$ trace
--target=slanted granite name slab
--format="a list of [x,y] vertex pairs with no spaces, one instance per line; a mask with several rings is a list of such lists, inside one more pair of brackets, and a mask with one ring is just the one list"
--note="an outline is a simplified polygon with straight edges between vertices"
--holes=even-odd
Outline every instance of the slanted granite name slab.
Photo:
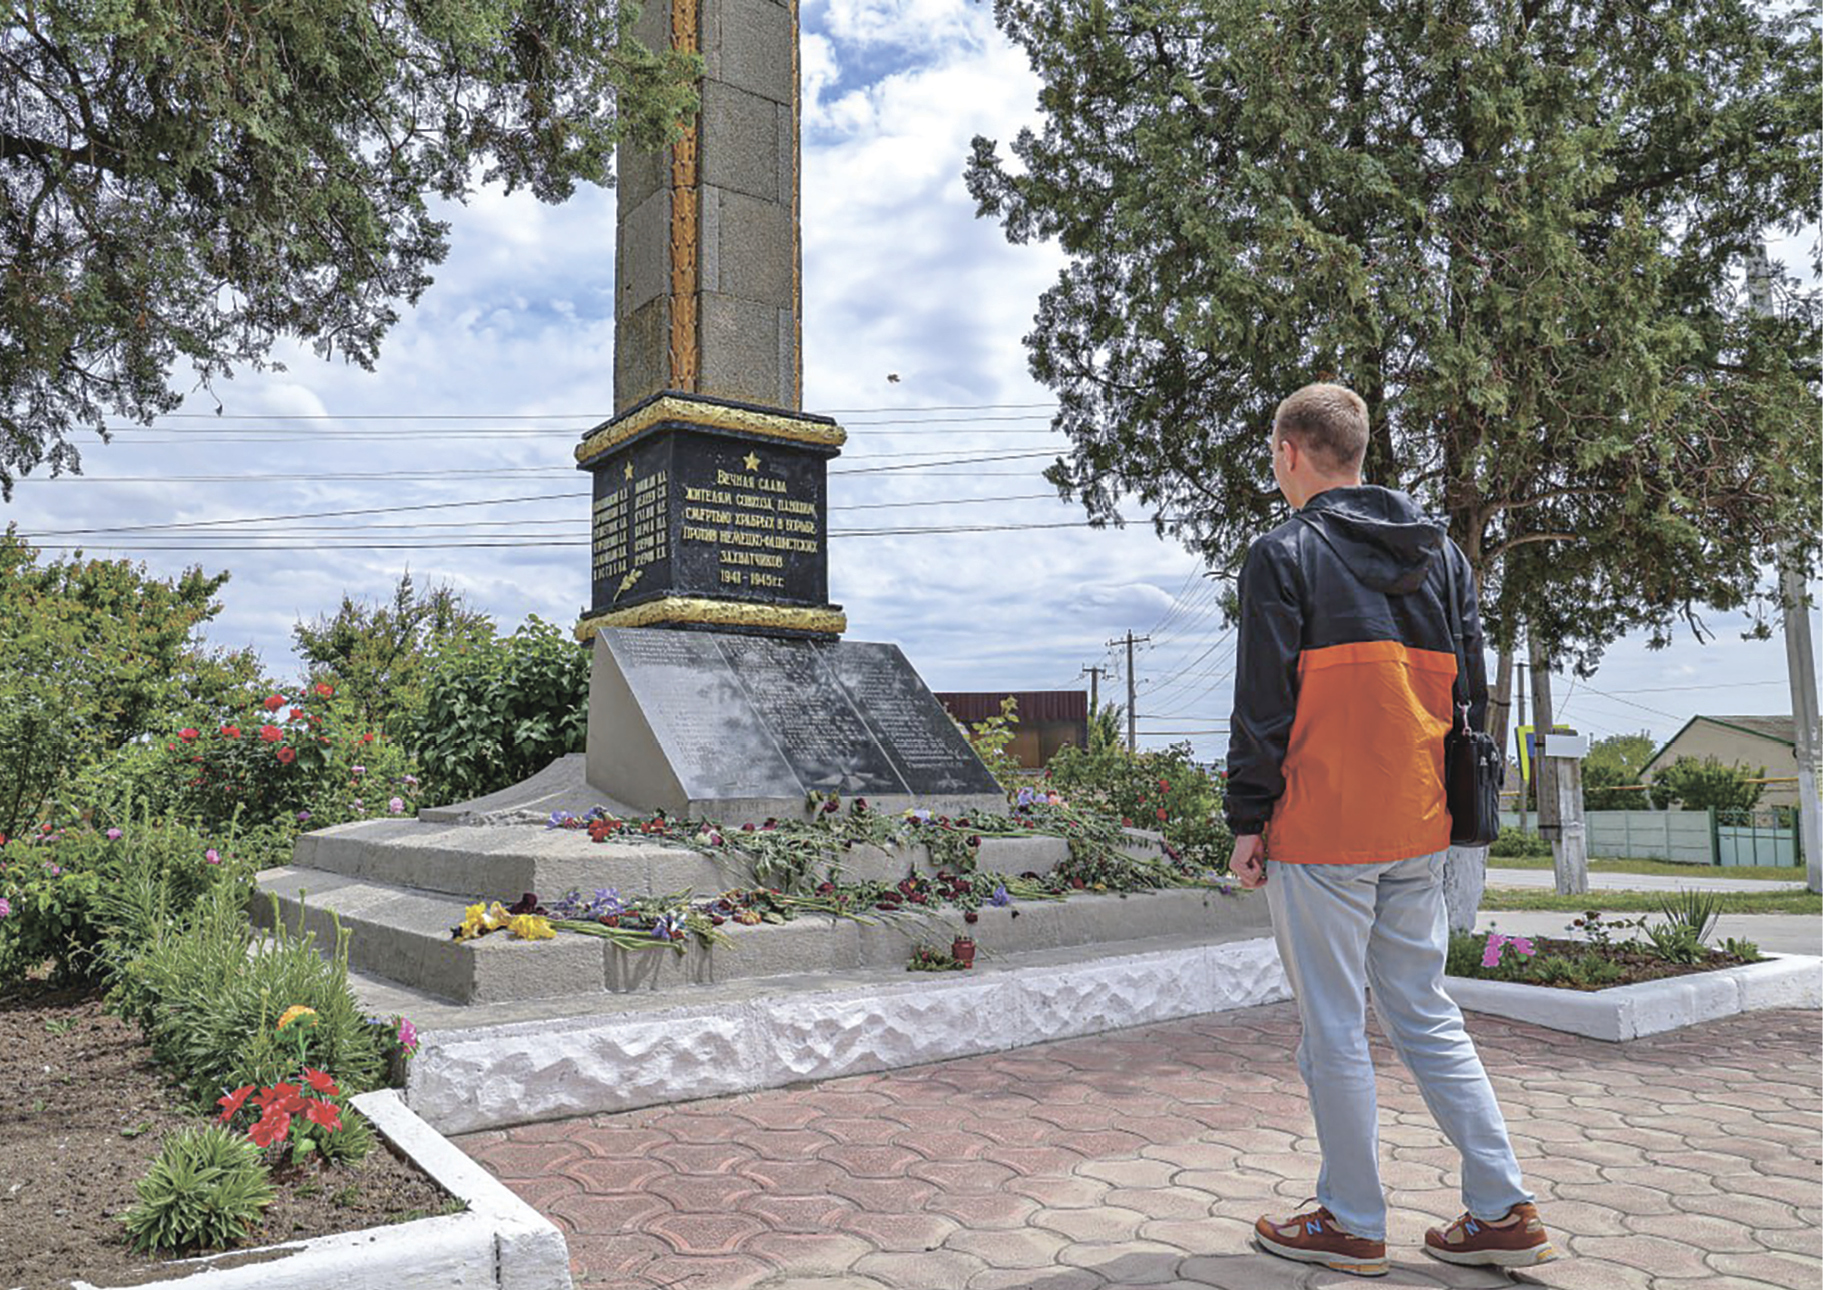
[[995,780],[899,650],[894,645],[800,640],[654,629],[606,628],[597,633],[591,689],[590,783],[638,807],[732,819],[743,803],[772,814],[794,813],[812,791],[877,800],[883,809],[903,802],[943,801],[964,809],[989,809],[1005,803]]

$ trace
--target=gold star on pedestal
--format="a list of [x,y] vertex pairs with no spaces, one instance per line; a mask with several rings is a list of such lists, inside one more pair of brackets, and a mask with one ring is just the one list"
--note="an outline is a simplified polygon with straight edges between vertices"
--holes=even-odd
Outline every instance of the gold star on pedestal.
[[744,466],[749,473],[757,472],[760,463],[757,453],[751,452],[744,458]]

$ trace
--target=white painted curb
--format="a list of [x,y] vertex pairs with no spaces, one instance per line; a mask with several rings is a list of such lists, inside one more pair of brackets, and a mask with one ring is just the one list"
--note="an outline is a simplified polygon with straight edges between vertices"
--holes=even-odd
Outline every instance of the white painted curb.
[[1445,978],[1445,987],[1460,1008],[1502,1016],[1607,1041],[1620,1042],[1754,1010],[1781,1008],[1823,1008],[1823,957],[1769,954],[1770,961],[1588,992],[1451,976]]
[[429,1034],[410,1068],[406,1100],[442,1133],[459,1133],[728,1094],[928,1063],[1290,998],[1273,940],[1264,937],[1097,958],[1077,963],[980,969],[968,974],[916,974],[902,983],[861,982],[805,992],[620,1015],[583,1016]]
[[[434,1287],[491,1287],[495,1290],[571,1290],[567,1249],[558,1230],[408,1109],[396,1091],[384,1090],[354,1097],[351,1102],[395,1148],[469,1208],[463,1213],[170,1263],[132,1277],[135,1286],[181,1285],[184,1290],[428,1290]],[[72,1290],[98,1290],[90,1282],[72,1281]]]

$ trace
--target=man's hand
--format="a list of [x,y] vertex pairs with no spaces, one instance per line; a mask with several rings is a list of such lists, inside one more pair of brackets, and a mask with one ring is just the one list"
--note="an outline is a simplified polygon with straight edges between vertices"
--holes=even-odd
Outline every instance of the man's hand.
[[1264,886],[1267,880],[1264,864],[1265,856],[1262,836],[1258,834],[1236,836],[1230,863],[1230,872],[1246,890],[1254,890]]

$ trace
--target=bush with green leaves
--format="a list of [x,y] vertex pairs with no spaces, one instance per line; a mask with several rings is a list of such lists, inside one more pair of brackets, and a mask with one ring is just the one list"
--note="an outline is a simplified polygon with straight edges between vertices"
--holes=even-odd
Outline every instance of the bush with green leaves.
[[587,724],[589,652],[557,627],[533,616],[509,637],[459,640],[439,652],[423,673],[424,707],[407,741],[416,755],[432,802],[441,803],[483,795],[525,779],[559,756],[584,749]]
[[217,1126],[180,1130],[166,1138],[148,1174],[135,1185],[139,1200],[122,1218],[131,1245],[145,1253],[167,1253],[229,1249],[244,1239],[256,1225],[275,1195],[259,1150],[244,1137]]
[[1742,764],[1724,765],[1715,757],[1680,756],[1668,767],[1658,772],[1651,781],[1650,792],[1654,808],[1665,809],[1748,811],[1756,806],[1764,791],[1764,784],[1748,782],[1766,777],[1765,767],[1750,768]]
[[9,526],[0,539],[0,708],[0,833],[15,834],[33,829],[73,775],[106,760],[149,731],[210,720],[236,702],[258,671],[250,651],[220,652],[205,646],[199,629],[221,609],[216,596],[228,575],[207,576],[195,568],[170,581],[149,577],[142,566],[74,557],[47,562]]
[[162,793],[172,811],[207,829],[220,829],[235,819],[262,826],[319,828],[349,820],[414,811],[420,789],[407,754],[397,742],[366,726],[355,709],[326,682],[309,687],[274,689],[219,725],[206,728],[190,726],[169,731],[138,779],[155,779],[156,787],[135,782],[140,792]]
[[1488,847],[1489,860],[1500,858],[1550,858],[1553,853],[1549,840],[1507,825],[1502,827],[1496,840]]
[[1168,843],[1189,863],[1225,871],[1234,841],[1221,816],[1223,798],[1220,782],[1194,763],[1187,742],[1156,751],[1129,752],[1122,744],[1104,745],[1092,753],[1067,745],[1052,758],[1045,773],[1050,783],[1064,793],[1074,806],[1096,809],[1120,818],[1127,826],[1161,831]]
[[118,823],[104,829],[90,822],[61,830],[46,826],[27,837],[0,841],[0,985],[49,962],[55,981],[87,981],[106,977],[108,956],[122,951],[123,944],[110,944],[104,907],[111,893],[131,881],[157,886],[169,911],[186,910],[213,887],[223,886],[238,900],[257,861],[238,846],[232,834],[216,843],[182,823],[122,813]]
[[328,683],[352,705],[366,726],[398,738],[414,727],[424,704],[423,675],[436,650],[450,648],[458,641],[486,641],[494,636],[492,620],[468,605],[461,594],[445,583],[420,593],[407,570],[400,578],[389,598],[370,601],[345,596],[337,612],[294,625],[293,638],[311,684]]
[[[295,1074],[301,1061],[331,1074],[350,1095],[380,1086],[387,1068],[383,1036],[363,1018],[347,981],[347,931],[342,931],[330,958],[318,953],[313,935],[275,922],[275,930],[257,935],[248,925],[244,903],[225,889],[211,892],[180,920],[157,929],[118,974],[108,997],[115,1012],[138,1023],[150,1042],[155,1057],[191,1090],[199,1106],[212,1107],[223,1093],[244,1085],[270,1086]],[[278,1030],[279,1019],[294,1005],[313,1010],[316,1020],[302,1047]],[[142,899],[157,900],[156,892],[145,892]]]

